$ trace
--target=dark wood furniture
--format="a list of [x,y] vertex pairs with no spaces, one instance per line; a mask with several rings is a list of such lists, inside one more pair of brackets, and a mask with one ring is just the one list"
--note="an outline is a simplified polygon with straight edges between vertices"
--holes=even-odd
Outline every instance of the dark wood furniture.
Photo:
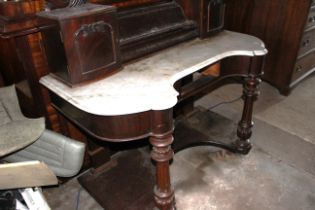
[[288,95],[291,89],[296,86],[299,82],[312,73],[315,69],[315,1],[313,0],[251,0],[226,0],[226,6],[225,23],[226,29],[251,34],[258,37],[264,41],[269,52],[266,58],[265,71],[263,79],[278,88],[281,94]]
[[74,85],[87,80],[95,79],[110,75],[119,70],[121,60],[120,51],[117,50],[118,46],[118,28],[116,16],[116,8],[112,6],[106,6],[87,3],[78,7],[69,7],[61,9],[57,9],[47,12],[43,12],[37,13],[38,19],[38,23],[42,35],[44,48],[50,69],[50,72],[54,74],[70,85]]
[[[38,22],[43,38],[43,44],[50,68],[50,72],[69,84],[72,85],[110,75],[121,67],[121,62],[124,63],[133,59],[139,58],[153,52],[199,36],[205,38],[218,32],[223,29],[224,4],[222,0],[202,0],[198,1],[198,6],[190,9],[191,1],[170,1],[124,1],[127,5],[133,2],[132,6],[121,6],[116,9],[109,4],[118,5],[115,1],[97,1],[99,5],[87,3],[76,7],[67,7],[38,13]],[[70,6],[78,2],[70,2]]]
[[[46,39],[49,32],[45,34],[45,29],[49,24],[37,20],[35,13],[45,10],[44,1],[36,1],[0,2],[1,44],[1,61],[8,66],[9,72],[6,67],[3,74],[5,83],[16,83],[21,75],[25,86],[21,88],[22,97],[27,96],[32,106],[23,104],[31,110],[36,115],[45,115],[49,127],[72,137],[88,143],[88,159],[96,167],[109,160],[108,148],[100,146],[100,142],[93,139],[117,142],[135,140],[141,138],[148,137],[153,148],[151,156],[156,163],[156,187],[154,191],[156,206],[164,210],[174,208],[174,192],[170,184],[169,167],[169,162],[173,155],[171,147],[174,126],[173,121],[173,106],[160,110],[149,109],[142,112],[107,116],[94,115],[89,113],[83,112],[61,97],[40,86],[38,80],[52,71],[53,57],[62,55],[54,52],[50,53]],[[198,37],[206,38],[220,31],[223,25],[224,3],[220,0],[179,1],[163,0],[100,0],[96,3],[118,6],[116,15],[118,26],[118,34],[113,37],[117,42],[117,51],[121,56],[121,60],[124,65],[134,59],[138,59],[149,54],[184,41]],[[200,145],[214,145],[237,152],[245,154],[249,152],[251,145],[249,139],[251,135],[253,102],[256,98],[262,64],[262,58],[252,58],[250,63],[243,70],[229,72],[221,71],[219,80],[236,75],[244,79],[244,106],[243,115],[237,130],[238,139],[234,142],[229,144],[211,141],[197,142],[189,142],[189,146]],[[212,82],[212,78],[203,77],[201,82],[196,81],[186,86],[178,85],[178,90],[182,93],[179,100],[183,101],[193,95],[202,91]],[[72,43],[71,39],[60,39],[59,31],[66,31],[61,28],[54,31],[60,42],[65,42],[59,45],[65,47],[67,62],[62,62],[63,67],[70,63],[75,64],[75,58],[67,52],[68,48],[67,44]],[[53,9],[68,6],[64,1],[50,0],[47,9]],[[205,68],[219,60],[212,60],[194,71]],[[76,67],[69,65],[70,71],[77,71]],[[184,149],[188,145],[180,145],[177,150]],[[93,31],[98,27],[84,27]],[[11,67],[11,63],[18,64],[16,68]],[[72,1],[69,5],[75,5],[79,2]],[[86,62],[87,66],[92,65],[91,60]],[[80,78],[73,83],[84,81]],[[56,109],[62,113],[62,115],[57,114]],[[256,56],[249,49],[251,56]],[[104,21],[111,21],[110,17]],[[231,51],[229,55],[233,55],[234,51]],[[154,93],[151,99],[155,100]],[[186,84],[188,80],[180,84]],[[11,74],[12,80],[8,79]],[[262,51],[260,56],[266,52]],[[74,21],[77,16],[73,16]]]
[[[45,116],[46,120],[47,126],[53,130],[64,133],[72,133],[63,128],[66,123],[63,122],[55,111],[49,104],[49,98],[43,89],[41,89],[38,83],[38,79],[52,71],[52,67],[47,64],[49,62],[55,65],[60,63],[61,59],[57,62],[47,60],[46,54],[50,52],[44,52],[43,34],[39,30],[39,26],[36,19],[36,13],[44,10],[65,7],[69,4],[67,1],[51,0],[45,3],[43,0],[33,0],[29,1],[4,1],[0,2],[0,57],[1,71],[4,85],[17,84],[17,91],[21,102],[22,110],[26,116],[33,117]],[[154,0],[92,0],[89,2],[100,4],[116,6],[118,9],[117,16],[119,35],[114,39],[119,39],[119,50],[115,52],[118,56],[120,50],[121,52],[122,61],[127,62],[128,60],[138,58],[147,54],[198,36],[205,37],[218,31],[222,28],[224,4],[221,0],[198,0],[197,7],[193,8],[188,7],[193,3],[190,1]],[[54,53],[60,58],[63,53]],[[219,14],[212,11],[219,11]]]
[[[47,127],[55,131],[60,132],[73,138],[86,139],[85,134],[83,134],[56,112],[54,108],[50,106],[50,100],[46,90],[42,89],[38,82],[39,78],[49,73],[52,70],[48,63],[43,41],[43,35],[40,31],[35,14],[44,10],[65,7],[70,3],[65,1],[53,0],[46,2],[39,0],[32,0],[30,1],[6,1],[0,2],[0,68],[3,79],[3,85],[17,84],[17,90],[23,113],[29,117],[34,117],[45,116]],[[165,0],[92,0],[89,2],[115,6],[118,8],[117,17],[119,24],[119,46],[121,53],[122,61],[126,62],[175,44],[199,36],[205,37],[219,31],[222,27],[224,3],[220,0],[198,0],[198,6],[192,10],[189,6],[192,2]],[[219,15],[210,11],[217,11],[221,11]],[[198,15],[201,9],[203,16]],[[56,56],[60,57],[60,53]]]
[[[173,155],[171,144],[173,140],[173,105],[159,110],[151,108],[137,112],[106,115],[93,114],[83,111],[69,102],[71,101],[51,92],[39,85],[38,80],[53,70],[52,64],[61,64],[62,68],[69,68],[70,73],[81,70],[76,65],[76,55],[68,52],[74,49],[70,45],[74,43],[71,36],[76,33],[72,31],[68,37],[60,36],[59,32],[66,33],[62,26],[52,32],[45,32],[51,23],[38,21],[34,13],[44,10],[44,1],[8,2],[0,2],[0,15],[3,17],[0,22],[1,45],[5,46],[10,43],[8,55],[2,46],[2,61],[9,66],[15,58],[19,67],[11,69],[15,72],[12,81],[6,80],[8,74],[4,71],[5,82],[13,82],[24,72],[23,80],[27,87],[22,89],[23,95],[28,86],[30,90],[29,99],[35,105],[30,109],[39,115],[45,115],[49,126],[54,129],[88,143],[88,153],[93,157],[91,161],[100,164],[108,160],[108,156],[102,155],[107,149],[88,139],[95,139],[115,142],[130,141],[149,136],[152,147],[151,157],[156,163],[156,186],[154,192],[155,201],[158,208],[165,210],[174,208],[174,192],[170,184],[169,163]],[[118,27],[118,33],[112,37],[117,43],[116,53],[121,55],[123,65],[134,59],[142,59],[141,57],[184,41],[198,37],[206,38],[220,31],[222,27],[224,8],[223,1],[219,0],[178,1],[164,0],[100,0],[92,1],[100,4],[117,6],[117,12],[103,22],[117,21]],[[242,118],[238,125],[237,134],[237,140],[229,144],[211,141],[197,142],[189,142],[189,146],[200,145],[213,145],[244,154],[248,153],[251,147],[249,140],[251,135],[253,103],[258,94],[258,87],[262,66],[262,57],[266,52],[262,45],[258,45],[259,57],[254,57],[243,69],[235,71],[220,71],[220,78],[215,81],[237,75],[244,79],[244,108]],[[201,92],[213,82],[212,78],[205,77],[186,86],[178,85],[178,91],[182,93],[178,101],[183,101],[193,95]],[[75,30],[84,31],[105,31],[104,27],[100,27],[84,20],[82,25],[78,24],[78,16],[73,16],[71,21],[75,23]],[[106,66],[105,61],[93,63],[94,56],[87,56],[83,66],[93,69],[96,63],[98,68]],[[59,38],[52,38],[58,40],[59,48],[65,47],[57,53],[51,50],[51,43],[46,41],[54,34]],[[53,9],[68,6],[64,1],[50,0],[47,9]],[[93,51],[88,44],[79,50],[79,54],[87,55],[91,52],[95,52],[101,56],[100,49]],[[215,59],[201,64],[200,68],[192,67],[193,71],[201,70],[216,62],[220,59],[216,56]],[[230,55],[236,55],[241,50],[237,48],[226,52],[220,58]],[[60,57],[64,53],[68,62],[60,62],[60,59],[54,60],[54,56]],[[85,78],[79,76],[76,80],[67,80],[75,84],[91,77]],[[250,49],[246,49],[244,55],[257,56]],[[110,39],[102,36],[97,37],[103,38],[105,50]],[[70,5],[80,4],[80,1],[71,1]],[[150,96],[152,101],[157,99],[153,92]],[[177,150],[184,149],[187,145],[180,145]],[[169,74],[161,69],[161,76]],[[64,20],[57,17],[59,24]],[[214,43],[209,49],[217,47]],[[83,24],[93,24],[87,27]],[[184,63],[185,60],[175,61]],[[188,75],[181,75],[178,79]],[[173,88],[167,92],[174,92]],[[124,106],[131,106],[128,102]],[[186,84],[189,79],[181,84]],[[57,114],[56,109],[62,114]],[[257,39],[255,43],[261,43]],[[220,46],[225,50],[226,46]],[[157,81],[161,78],[156,76]],[[169,97],[165,101],[169,102]],[[128,79],[127,75],[124,79]]]
[[[173,87],[175,81],[207,67],[229,56],[250,56],[250,65],[246,66],[241,70],[232,73],[221,71],[220,76],[213,81],[207,81],[212,83],[221,79],[238,76],[244,79],[244,90],[243,94],[244,106],[242,117],[237,127],[237,139],[232,142],[225,143],[214,141],[188,142],[188,146],[205,145],[216,146],[246,155],[251,149],[250,137],[251,133],[253,104],[257,97],[264,56],[267,52],[262,42],[256,38],[241,34],[224,31],[212,38],[201,40],[193,40],[125,65],[123,70],[112,76],[99,81],[71,88],[49,74],[39,81],[50,91],[51,101],[54,107],[83,130],[100,140],[112,142],[121,142],[132,141],[148,137],[152,146],[151,157],[156,162],[156,184],[154,190],[154,198],[156,207],[163,210],[175,209],[174,191],[171,185],[170,178],[169,163],[173,156],[173,148],[172,150],[174,124],[173,117],[173,109],[178,99]],[[190,94],[195,94],[203,90],[205,84],[198,87],[190,89]],[[175,150],[186,149],[187,145],[181,143]],[[199,83],[199,79],[193,82]],[[194,52],[197,56],[192,56]]]
[[21,56],[25,48],[19,45],[21,39],[19,35],[27,34],[34,30],[35,24],[34,14],[42,9],[43,2],[36,0],[34,1],[28,1],[18,2],[12,1],[4,2],[0,2],[0,68],[4,85],[10,85],[15,83],[17,88],[17,93],[21,102],[21,106],[22,110],[26,116],[33,117],[37,117],[42,116],[44,110],[42,101],[39,97],[39,86],[32,82],[37,80],[35,74],[37,73],[25,70],[26,63],[22,61]]
[[103,147],[92,141],[87,141],[88,137],[72,124],[64,118],[51,106],[49,96],[47,90],[40,86],[39,79],[43,76],[49,73],[49,69],[44,51],[41,44],[42,40],[42,36],[37,26],[36,13],[44,10],[44,1],[38,0],[30,1],[4,1],[0,2],[0,70],[3,81],[3,86],[16,84],[17,93],[23,113],[28,117],[36,117],[45,116],[46,122],[46,127],[50,129],[75,139],[88,143],[88,148],[84,163],[85,167],[98,167],[110,159],[110,153],[107,148]]

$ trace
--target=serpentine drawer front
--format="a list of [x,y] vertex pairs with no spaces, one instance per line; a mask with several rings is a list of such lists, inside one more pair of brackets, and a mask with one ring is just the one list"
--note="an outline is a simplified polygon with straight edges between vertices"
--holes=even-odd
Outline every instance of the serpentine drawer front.
[[308,75],[312,73],[315,69],[315,8],[314,1],[312,1],[311,4],[312,5],[309,11],[306,24],[305,26],[303,35],[300,43],[300,47],[298,52],[298,56],[296,62],[295,67],[292,73],[291,81],[290,86],[294,85]]
[[293,83],[298,79],[303,76],[308,72],[313,70],[315,67],[315,51],[314,51],[310,53],[298,60],[297,60],[296,64],[292,77],[292,81]]
[[315,46],[315,29],[313,29],[313,30],[305,32],[303,36],[301,41],[300,48],[298,55],[298,57],[303,57],[305,54],[310,52]]

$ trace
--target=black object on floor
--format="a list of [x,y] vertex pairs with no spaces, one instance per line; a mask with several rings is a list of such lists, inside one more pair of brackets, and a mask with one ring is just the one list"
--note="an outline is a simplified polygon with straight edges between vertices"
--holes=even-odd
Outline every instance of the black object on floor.
[[237,152],[235,147],[234,147],[233,143],[237,138],[236,129],[237,131],[237,124],[231,120],[211,111],[200,108],[194,110],[188,117],[182,118],[177,119],[175,124],[174,139],[173,148],[175,152],[191,147],[196,146],[203,146],[201,145],[220,147],[229,150],[233,152]]
[[18,193],[17,190],[1,190],[0,193],[0,210],[11,210],[16,209],[16,194]]
[[104,209],[109,210],[152,210],[154,207],[153,194],[152,190],[155,182],[155,168],[151,161],[148,148],[136,149],[121,152],[115,156],[110,164],[114,164],[100,174],[94,174],[89,172],[79,177],[78,181]]

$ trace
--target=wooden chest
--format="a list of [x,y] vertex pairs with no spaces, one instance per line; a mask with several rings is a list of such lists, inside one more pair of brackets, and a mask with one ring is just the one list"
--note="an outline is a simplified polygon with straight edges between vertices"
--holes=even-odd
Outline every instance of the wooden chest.
[[50,66],[50,72],[57,76],[70,85],[75,85],[84,81],[91,80],[109,75],[118,70],[121,64],[120,53],[118,46],[118,40],[116,11],[115,7],[92,4],[87,3],[79,7],[57,9],[47,12],[38,13],[39,21],[41,28],[44,48],[49,66]]
[[[300,82],[315,71],[315,0],[254,0],[226,0],[226,9],[225,24],[227,29],[250,34],[260,38],[264,41],[269,52],[266,58],[265,71],[263,79],[278,88],[281,94],[288,95],[292,89]],[[237,68],[235,65],[233,68]]]

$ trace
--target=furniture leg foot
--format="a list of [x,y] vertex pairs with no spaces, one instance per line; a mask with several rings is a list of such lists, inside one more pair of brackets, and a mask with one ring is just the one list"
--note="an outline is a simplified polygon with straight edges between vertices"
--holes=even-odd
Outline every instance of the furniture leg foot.
[[245,155],[249,153],[252,147],[252,144],[251,144],[249,139],[244,141],[244,140],[237,139],[234,143],[234,147],[236,148],[233,150],[237,153],[243,154]]

